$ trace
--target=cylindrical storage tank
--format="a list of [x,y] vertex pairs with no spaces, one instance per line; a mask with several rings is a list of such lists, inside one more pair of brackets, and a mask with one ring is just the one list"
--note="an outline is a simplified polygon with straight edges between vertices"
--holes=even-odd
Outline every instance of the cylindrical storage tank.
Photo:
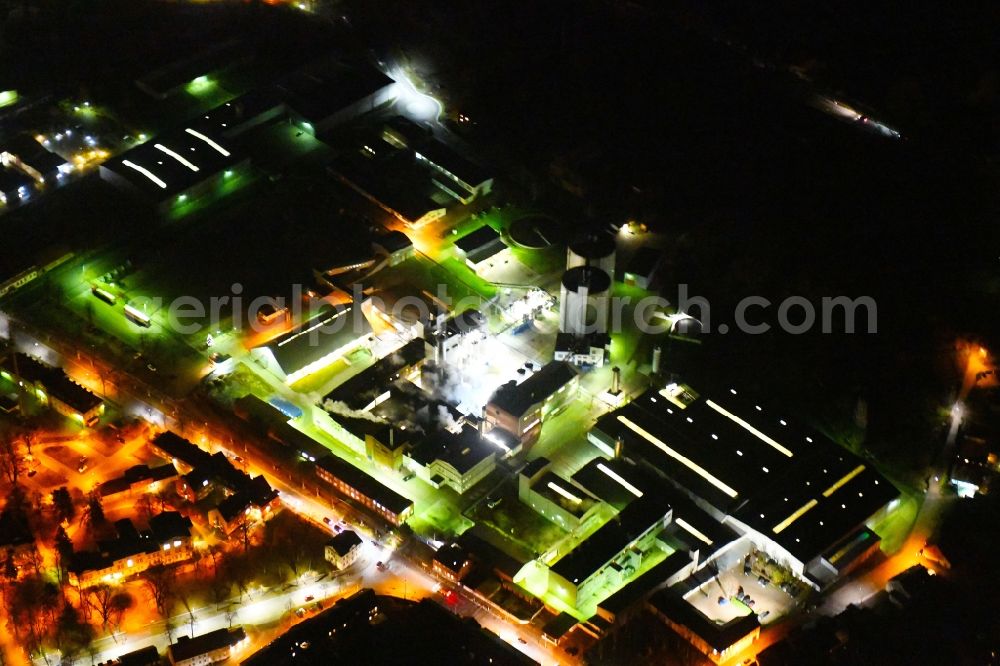
[[562,279],[560,297],[560,331],[577,335],[592,333],[606,333],[609,319],[611,280],[607,273],[602,270],[588,266],[577,266],[565,272]]
[[600,269],[613,278],[615,274],[615,259],[616,247],[614,238],[610,235],[601,233],[589,235],[581,238],[570,244],[567,249],[567,270],[580,266],[591,266]]

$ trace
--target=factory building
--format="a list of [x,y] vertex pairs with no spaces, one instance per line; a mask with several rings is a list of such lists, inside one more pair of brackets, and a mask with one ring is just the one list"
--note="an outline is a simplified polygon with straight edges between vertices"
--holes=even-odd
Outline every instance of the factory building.
[[566,271],[561,279],[560,300],[560,332],[581,336],[591,333],[606,333],[609,319],[611,279],[607,273],[600,269],[587,266],[577,266]]
[[484,408],[483,414],[487,430],[499,428],[512,434],[520,444],[530,444],[537,440],[545,419],[574,398],[578,382],[578,372],[566,362],[552,361],[519,384],[512,381],[497,389]]
[[381,132],[371,131],[359,136],[354,150],[347,150],[338,158],[337,172],[344,183],[408,226],[416,228],[439,219],[452,207],[466,204],[491,190],[493,179],[484,171],[435,138],[424,128],[398,117],[390,120]]
[[8,379],[17,381],[21,387],[32,393],[35,398],[58,413],[89,427],[95,426],[104,413],[105,407],[103,400],[93,393],[70,379],[62,369],[46,365],[33,357],[21,353],[15,352],[4,359],[0,371]]
[[[450,146],[437,139],[430,139],[413,148],[417,159],[426,162],[437,172],[438,180],[456,198],[464,204],[470,203],[478,197],[488,194],[492,191],[493,179],[483,168],[467,159]],[[460,187],[453,189],[448,186],[454,182]]]
[[[372,366],[347,380],[335,388],[324,397],[324,404],[328,402],[339,403],[351,410],[360,411],[369,411],[389,398],[391,384],[400,379],[412,379],[419,373],[419,369],[427,355],[427,344],[422,338],[415,338],[376,362]],[[335,411],[330,412],[336,416]]]
[[393,525],[398,526],[405,522],[413,512],[413,502],[387,487],[373,477],[347,462],[333,455],[328,455],[316,462],[316,471],[317,477],[333,487],[339,492],[380,516]]
[[13,168],[0,168],[0,205],[4,205],[11,206],[19,202],[27,200],[35,190],[35,183],[32,178],[21,172]]
[[469,268],[476,272],[506,247],[498,233],[487,224],[458,240],[455,244],[456,255],[466,263]]
[[609,277],[613,278],[615,274],[616,246],[614,237],[606,233],[597,233],[584,236],[571,243],[567,249],[567,270],[581,266],[589,266],[604,271]]
[[546,458],[537,458],[524,468],[518,476],[518,498],[522,502],[550,521],[569,531],[579,528],[585,522],[595,516],[600,507],[600,500],[572,481],[560,477],[549,470],[550,464]]
[[663,251],[649,246],[643,246],[635,253],[626,266],[623,277],[625,284],[636,286],[643,289],[649,289],[653,282],[663,260]]
[[400,470],[404,461],[404,453],[410,449],[418,433],[402,424],[371,419],[340,416],[334,413],[335,420],[346,432],[362,441],[364,454],[371,461],[381,467],[396,471]]
[[6,167],[15,168],[32,178],[39,185],[47,183],[54,183],[72,171],[72,165],[60,156],[45,149],[34,137],[23,133],[14,136],[0,144],[0,164]]
[[476,427],[466,424],[456,431],[443,429],[430,433],[407,454],[407,464],[417,475],[435,488],[448,486],[460,494],[467,492],[495,469],[498,446],[482,436]]
[[550,592],[571,606],[585,605],[590,598],[620,587],[623,582],[640,568],[643,562],[657,546],[656,537],[671,521],[672,511],[669,505],[652,495],[646,495],[630,504],[575,548],[548,567],[548,588]]
[[353,349],[369,342],[373,329],[359,307],[354,304],[337,308],[325,306],[309,320],[262,346],[251,350],[252,356],[263,366],[287,384],[292,384],[304,377],[325,367]]
[[247,60],[250,56],[249,50],[239,40],[232,40],[209,46],[191,55],[172,61],[145,73],[133,82],[142,91],[151,97],[161,101],[185,91],[196,92],[210,85],[212,81],[211,76]]
[[620,409],[599,418],[588,439],[610,457],[618,451],[642,463],[701,508],[814,589],[822,589],[836,580],[855,558],[865,555],[864,548],[854,548],[865,531],[874,534],[867,525],[897,505],[898,491],[869,465],[814,430],[796,424],[786,416],[734,391],[716,399],[702,398],[689,388],[672,384],[660,390],[652,389]]
[[194,128],[210,136],[220,136],[230,141],[259,126],[288,116],[288,109],[284,99],[276,88],[265,88],[249,92],[206,112],[202,116],[191,121]]
[[98,170],[102,179],[152,205],[162,214],[166,214],[199,197],[211,195],[224,189],[225,184],[249,167],[249,158],[240,154],[221,135],[203,132],[188,124],[149,140],[102,164]]
[[388,121],[383,129],[383,140],[397,147],[412,150],[418,160],[430,166],[435,172],[435,182],[461,203],[466,204],[491,192],[494,179],[484,168],[467,158],[450,145],[435,137],[430,129],[401,116],[396,116]]
[[396,230],[377,236],[372,242],[372,250],[377,254],[387,258],[390,266],[395,266],[401,263],[415,254],[415,249],[412,242],[407,235],[400,231]]
[[749,646],[759,637],[761,629],[758,617],[754,612],[740,616],[723,623],[719,623],[708,617],[681,597],[673,589],[662,589],[651,596],[646,605],[656,616],[679,635],[684,638],[715,663],[723,663]]
[[397,97],[397,83],[384,73],[365,63],[348,66],[333,58],[322,58],[289,75],[277,84],[277,89],[286,102],[292,121],[310,134],[320,134],[361,115],[388,104]]
[[434,361],[439,366],[453,361],[458,350],[467,341],[478,341],[486,337],[486,318],[480,311],[473,309],[467,309],[445,320],[444,315],[439,315],[434,323],[424,324],[421,333],[425,340],[434,345]]
[[588,367],[586,366],[601,367],[610,359],[611,337],[605,333],[593,333],[579,336],[566,332],[559,332],[556,337],[554,352],[554,360],[567,362],[577,366]]

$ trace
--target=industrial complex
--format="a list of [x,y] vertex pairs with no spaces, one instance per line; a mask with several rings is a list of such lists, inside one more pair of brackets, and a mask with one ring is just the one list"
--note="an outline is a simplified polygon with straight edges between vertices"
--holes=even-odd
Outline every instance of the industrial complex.
[[[0,481],[11,485],[9,508],[36,497],[45,511],[28,519],[0,508],[0,548],[5,579],[74,589],[60,604],[80,603],[82,617],[110,637],[92,642],[93,661],[108,666],[178,665],[344,663],[363,651],[375,663],[581,663],[584,652],[640,618],[681,642],[702,663],[750,663],[771,624],[798,616],[900,548],[913,522],[913,491],[857,442],[784,407],[767,390],[767,369],[753,388],[741,388],[720,356],[708,374],[690,371],[705,341],[700,320],[662,296],[697,264],[665,261],[688,252],[689,243],[599,206],[557,215],[517,165],[478,145],[469,112],[447,109],[415,60],[315,41],[296,56],[234,38],[151,65],[111,94],[26,107],[11,138],[0,135],[0,215],[44,235],[32,212],[51,204],[65,218],[78,207],[86,220],[38,247],[0,255],[0,423]],[[995,461],[984,454],[954,471],[960,489],[987,488],[986,471]],[[34,625],[29,659],[49,663],[63,647]],[[539,167],[552,182],[575,183],[570,167],[555,159]],[[609,199],[640,200],[644,182],[624,178]],[[251,3],[265,13],[275,4],[309,15],[318,3]],[[410,641],[432,644],[419,659],[406,652]],[[348,11],[322,20],[350,29]],[[856,421],[865,424],[867,404],[859,397]]]

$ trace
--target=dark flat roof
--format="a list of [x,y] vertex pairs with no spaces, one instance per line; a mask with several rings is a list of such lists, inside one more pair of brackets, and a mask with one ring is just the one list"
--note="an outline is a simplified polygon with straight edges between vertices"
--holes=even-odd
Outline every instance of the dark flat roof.
[[389,385],[399,377],[401,373],[422,361],[426,356],[426,343],[423,339],[417,338],[408,342],[398,349],[379,360],[369,368],[350,378],[327,394],[323,399],[342,402],[352,409],[362,409],[385,391],[389,390]]
[[647,246],[642,246],[635,254],[628,263],[624,272],[647,277],[656,271],[663,258],[663,251]]
[[[623,483],[622,480],[643,494],[647,491],[646,478],[640,475],[636,467],[624,460],[596,458],[589,462],[572,476],[572,480],[588,490],[593,495],[620,511],[639,497]],[[620,477],[621,481],[612,476]]]
[[0,167],[0,193],[11,194],[16,192],[20,187],[33,185],[34,181],[26,175],[12,168],[6,168]]
[[492,247],[498,244],[502,245],[501,237],[490,225],[485,225],[466,235],[455,242],[455,246],[466,254],[470,254],[488,247]]
[[413,243],[407,235],[400,230],[394,230],[387,233],[376,236],[372,241],[390,253],[406,249],[412,247]]
[[545,635],[557,640],[569,632],[572,628],[578,624],[578,620],[573,616],[564,611],[548,622],[542,627],[542,631]]
[[243,55],[244,46],[238,40],[231,40],[223,43],[212,45],[190,56],[170,62],[141,76],[135,83],[141,88],[146,89],[156,96],[165,96],[175,89],[192,81],[200,76],[208,75],[230,64]]
[[[585,490],[550,471],[546,471],[530,489],[541,495],[564,510],[580,519],[597,501]],[[554,489],[554,486],[580,500],[576,501]]]
[[516,417],[520,417],[534,405],[545,400],[571,381],[577,376],[576,370],[569,363],[553,360],[519,384],[500,386],[490,399],[489,403]]
[[198,126],[195,128],[212,134],[229,135],[242,124],[264,114],[283,109],[284,103],[278,91],[273,88],[262,88],[250,92],[224,103],[217,107],[205,113],[193,122]]
[[132,185],[139,193],[153,201],[159,201],[184,191],[225,169],[233,167],[243,159],[221,134],[213,134],[193,128],[193,122],[154,137],[103,163],[100,169],[112,172]]
[[99,406],[103,401],[100,397],[70,379],[61,371],[44,385],[51,396],[56,398],[78,412],[83,414]]
[[339,309],[325,308],[315,316],[295,329],[280,336],[266,345],[285,374],[291,374],[315,362],[358,339],[372,333],[371,325],[358,306],[352,305]]
[[415,151],[440,168],[445,170],[465,183],[475,188],[491,178],[484,168],[464,156],[449,145],[437,139],[432,138],[414,147]]
[[289,105],[299,114],[314,124],[320,123],[332,115],[362,100],[395,83],[390,77],[368,64],[358,64],[348,67],[330,58],[324,58],[309,65],[278,83],[278,87]]
[[549,465],[551,461],[547,458],[543,457],[538,457],[525,465],[520,472],[520,474],[530,478],[539,472],[544,468]]
[[595,532],[582,543],[552,566],[551,570],[571,583],[580,583],[602,567],[624,549],[627,545],[645,532],[670,511],[670,507],[663,502],[651,497],[644,497],[643,499],[632,503]]
[[[613,446],[615,438],[621,436],[628,456],[641,459],[693,494],[773,539],[805,562],[829,548],[899,494],[894,487],[867,464],[816,431],[794,424],[791,418],[732,392],[716,401],[702,397],[682,409],[669,401],[663,392],[651,389],[624,407],[599,418],[593,434]],[[797,518],[783,523],[809,504]]]
[[656,610],[676,623],[687,628],[713,648],[721,652],[760,627],[756,613],[752,613],[736,618],[725,624],[717,624],[706,616],[671,589],[667,588],[654,593],[648,601]]
[[373,502],[385,508],[392,513],[398,515],[413,505],[412,501],[397,493],[363,471],[347,462],[333,455],[328,455],[317,461],[315,465],[323,469],[342,482]]
[[664,584],[668,578],[679,572],[692,562],[691,553],[683,550],[677,550],[669,555],[661,562],[599,603],[598,607],[614,614],[620,613],[647,596],[658,586]]
[[477,428],[466,424],[458,434],[446,430],[439,430],[428,435],[409,455],[425,466],[437,460],[449,463],[459,474],[464,474],[488,457],[498,451],[497,446],[482,437]]
[[486,318],[478,309],[468,309],[447,319],[444,325],[444,333],[448,337],[469,332],[480,328],[486,324]]
[[[396,664],[438,664],[452,666],[490,664],[512,666],[537,663],[469,618],[459,618],[430,599],[415,602],[375,594],[371,589],[364,589],[349,597],[337,600],[334,605],[315,616],[300,622],[243,662],[247,666],[326,666],[343,663]],[[381,621],[371,621],[377,607]]]
[[[16,353],[17,373],[20,377],[30,382],[42,383],[48,393],[82,414],[87,412],[101,404],[103,400],[88,390],[70,379],[61,368],[47,365],[35,358],[18,352]],[[4,361],[4,368],[14,373],[14,357],[7,357]]]

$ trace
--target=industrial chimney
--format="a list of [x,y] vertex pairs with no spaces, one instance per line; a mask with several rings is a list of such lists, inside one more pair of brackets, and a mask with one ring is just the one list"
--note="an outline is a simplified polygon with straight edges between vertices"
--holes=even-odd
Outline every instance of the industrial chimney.
[[621,376],[621,372],[620,367],[616,366],[612,368],[612,382],[611,386],[610,393],[617,396],[621,391],[620,386]]

